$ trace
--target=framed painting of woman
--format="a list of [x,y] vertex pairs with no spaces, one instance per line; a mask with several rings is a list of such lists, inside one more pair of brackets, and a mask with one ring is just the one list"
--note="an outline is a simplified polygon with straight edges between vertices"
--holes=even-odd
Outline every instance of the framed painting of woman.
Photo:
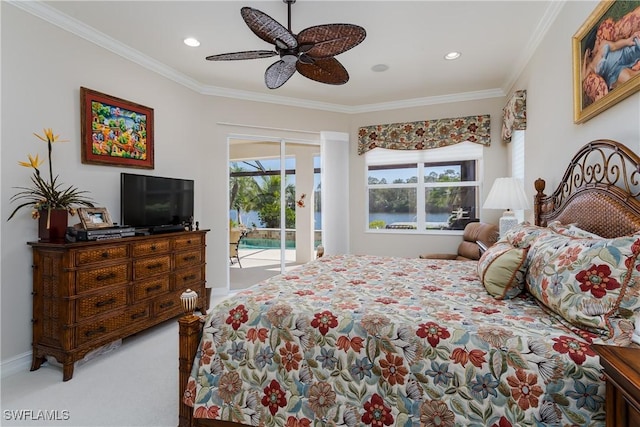
[[600,2],[572,39],[574,83],[574,123],[583,123],[636,92],[640,89],[640,1],[605,1]]

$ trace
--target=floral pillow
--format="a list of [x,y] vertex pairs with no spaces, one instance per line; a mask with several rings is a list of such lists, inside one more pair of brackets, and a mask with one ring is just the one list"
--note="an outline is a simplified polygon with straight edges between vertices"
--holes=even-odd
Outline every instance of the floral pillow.
[[[567,321],[581,328],[622,342],[630,338],[628,326],[633,319],[634,312],[640,312],[640,234],[611,239],[580,239],[555,233],[542,236],[533,242],[529,250],[530,263],[526,276],[526,282],[531,294],[547,307]],[[624,331],[617,330],[621,319],[627,319],[622,324]]]
[[527,249],[540,235],[555,234],[555,232],[551,229],[530,224],[526,222],[524,222],[511,228],[500,240],[500,242],[507,242],[513,246],[513,247]]
[[569,236],[580,238],[602,238],[599,235],[589,232],[578,227],[574,224],[563,224],[558,221],[553,221],[547,225],[548,228],[556,232],[564,235]]
[[493,245],[486,250],[478,261],[477,270],[486,291],[497,299],[510,299],[520,294],[524,289],[526,268],[525,264],[527,249],[515,248],[507,242],[500,242]]

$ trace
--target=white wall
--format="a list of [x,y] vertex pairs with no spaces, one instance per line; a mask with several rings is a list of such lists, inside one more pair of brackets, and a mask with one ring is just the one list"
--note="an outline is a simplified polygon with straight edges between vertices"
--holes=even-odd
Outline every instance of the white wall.
[[[507,149],[500,136],[502,121],[502,110],[506,99],[501,97],[474,101],[461,102],[379,112],[358,114],[351,120],[350,181],[350,242],[351,252],[411,257],[415,257],[422,253],[455,253],[461,238],[460,233],[453,235],[382,234],[367,230],[365,198],[366,188],[366,180],[364,156],[357,154],[358,127],[370,125],[489,114],[491,121],[491,146],[483,148],[484,166],[480,176],[484,183],[480,195],[481,205],[488,193],[495,178],[506,175],[508,171]],[[480,218],[483,221],[496,223],[501,213],[494,210],[480,210]]]
[[[207,267],[208,286],[222,290],[226,285],[227,206],[220,201],[227,200],[228,171],[226,137],[241,128],[218,124],[222,122],[318,132],[325,130],[351,133],[349,223],[351,252],[409,256],[425,251],[454,249],[459,240],[454,237],[410,236],[382,236],[365,233],[363,160],[356,152],[358,126],[477,114],[490,114],[492,122],[492,146],[485,148],[485,183],[509,172],[507,152],[499,137],[501,110],[507,98],[498,98],[362,114],[348,115],[200,95],[3,2],[1,6],[2,77],[1,182],[0,200],[1,208],[1,355],[2,365],[31,352],[31,259],[27,241],[36,239],[36,224],[26,211],[9,222],[5,220],[11,211],[8,201],[16,186],[28,185],[29,171],[16,164],[39,147],[31,134],[49,126],[72,142],[56,145],[54,166],[63,181],[89,191],[97,202],[113,213],[119,213],[119,172],[137,170],[80,164],[80,144],[79,86],[84,86],[155,108],[155,169],[148,173],[196,179],[196,218],[204,229],[209,227]],[[548,179],[549,186],[557,184],[571,155],[586,142],[599,138],[615,139],[640,152],[640,94],[635,94],[582,125],[572,124],[571,37],[599,2],[585,2],[567,2],[528,65],[512,89],[528,89],[528,115],[526,181],[532,183],[539,176]],[[245,133],[261,136],[283,137],[282,132],[249,128]],[[482,211],[482,219],[496,221],[500,212]],[[530,183],[526,192],[533,196]]]
[[[59,174],[61,182],[88,191],[98,206],[106,207],[115,221],[119,222],[120,201],[119,175],[123,168],[80,164],[80,102],[79,87],[83,86],[155,108],[155,170],[126,169],[126,171],[196,179],[199,195],[203,191],[200,175],[202,160],[197,154],[194,143],[202,139],[200,106],[204,101],[201,96],[72,35],[2,2],[2,92],[1,167],[2,288],[1,312],[2,322],[2,361],[30,351],[31,337],[31,251],[25,242],[37,240],[37,226],[30,216],[30,209],[24,209],[10,221],[6,221],[14,206],[8,203],[17,186],[29,186],[31,171],[18,165],[18,161],[25,161],[28,154],[46,156],[46,146],[31,134],[50,127],[70,142],[53,144],[53,174]],[[200,195],[196,211],[201,217],[202,205]],[[70,225],[78,222],[77,217],[70,217]],[[43,170],[48,171],[46,163]]]
[[[106,207],[119,223],[119,175],[121,171],[195,179],[196,185],[195,220],[200,221],[200,227],[210,229],[207,238],[207,287],[226,289],[228,209],[226,205],[228,173],[226,136],[239,128],[218,123],[237,123],[274,128],[292,128],[319,133],[322,129],[348,132],[348,115],[207,96],[197,93],[18,9],[4,1],[0,5],[2,72],[1,185],[0,195],[1,213],[1,358],[3,366],[31,352],[31,293],[32,289],[31,252],[26,242],[37,240],[37,223],[32,220],[27,208],[10,221],[6,221],[14,206],[8,202],[18,186],[29,186],[30,171],[18,165],[18,161],[26,161],[28,153],[46,156],[45,146],[31,134],[49,126],[70,142],[54,145],[54,171],[64,183],[89,191],[98,206]],[[80,160],[80,90],[82,86],[154,108],[155,124],[155,170],[146,170],[82,164]],[[276,131],[248,129],[250,135],[283,136]]]
[[580,147],[595,139],[611,139],[623,143],[636,152],[640,153],[640,93],[635,94],[582,124],[573,124],[572,56],[571,38],[597,5],[597,1],[570,1],[565,4],[558,17],[515,85],[512,90],[527,89],[527,102],[526,159],[525,182],[530,184],[539,176],[547,181],[546,194],[550,194],[558,184],[570,160]]

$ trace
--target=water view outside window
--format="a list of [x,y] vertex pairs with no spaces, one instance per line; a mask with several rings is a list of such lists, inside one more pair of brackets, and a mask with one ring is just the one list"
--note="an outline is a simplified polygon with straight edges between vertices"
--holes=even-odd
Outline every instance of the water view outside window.
[[[396,229],[400,230],[431,229],[463,229],[467,223],[477,219],[478,205],[478,197],[477,165],[475,160],[453,162],[388,165],[369,165],[368,170],[368,211],[369,229]],[[419,211],[416,206],[424,206]]]
[[[230,210],[229,215],[232,225],[236,226],[240,225],[250,228],[280,228],[280,193],[281,189],[280,164],[279,159],[258,159],[249,161],[230,162]],[[295,158],[286,158],[285,163],[285,202],[286,228],[295,228]],[[314,158],[314,167],[316,171],[314,175],[314,208],[315,230],[321,230],[321,219],[320,156]]]

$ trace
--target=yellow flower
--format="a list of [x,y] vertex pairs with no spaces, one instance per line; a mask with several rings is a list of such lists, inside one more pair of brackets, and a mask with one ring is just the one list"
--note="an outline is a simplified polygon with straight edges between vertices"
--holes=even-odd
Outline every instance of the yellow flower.
[[79,190],[74,186],[66,186],[59,182],[59,177],[53,173],[52,160],[52,142],[63,142],[58,135],[54,135],[52,128],[43,129],[44,136],[33,133],[36,137],[47,144],[49,173],[47,179],[38,168],[44,162],[38,155],[34,157],[28,154],[28,162],[17,162],[22,166],[35,169],[30,179],[32,185],[28,187],[16,187],[19,191],[10,198],[11,202],[19,203],[8,218],[12,218],[18,210],[29,206],[32,210],[32,215],[34,219],[38,218],[41,210],[47,210],[49,216],[52,209],[61,209],[72,210],[76,205],[93,207],[92,200],[84,195],[88,192]]
[[55,135],[54,137],[53,133],[52,128],[47,128],[49,129],[43,129],[43,131],[45,135],[44,137],[34,133],[34,135],[44,142],[50,143],[57,142],[68,142],[68,140],[59,140],[59,135]]
[[29,153],[28,157],[30,162],[24,162],[18,161],[19,165],[26,167],[31,167],[35,169],[39,169],[37,168],[44,163],[44,160],[39,159],[39,155],[37,153],[34,159]]

